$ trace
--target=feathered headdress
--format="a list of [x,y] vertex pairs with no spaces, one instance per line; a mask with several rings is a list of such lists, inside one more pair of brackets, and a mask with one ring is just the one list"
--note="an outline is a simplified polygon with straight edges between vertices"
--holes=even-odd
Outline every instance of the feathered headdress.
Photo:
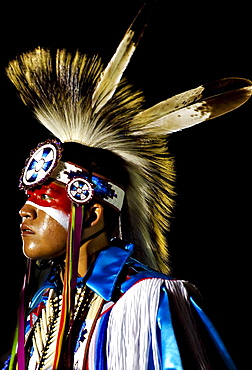
[[133,90],[121,77],[135,48],[133,40],[134,33],[130,27],[108,66],[104,69],[101,60],[97,57],[90,58],[77,52],[74,56],[63,50],[58,50],[54,58],[50,51],[39,48],[11,62],[7,70],[8,75],[19,91],[24,102],[33,109],[38,120],[62,142],[77,142],[91,147],[106,149],[123,158],[130,177],[130,183],[125,197],[131,221],[133,240],[136,244],[146,249],[146,260],[152,267],[167,271],[167,244],[165,238],[168,226],[168,218],[173,204],[174,192],[173,188],[174,176],[173,159],[167,154],[166,135],[218,116],[236,108],[246,101],[252,95],[251,82],[245,79],[231,78],[220,80],[177,95],[146,110],[142,109],[143,98],[142,94]]
[[174,202],[174,182],[175,176],[173,162],[167,151],[167,135],[229,112],[244,103],[252,95],[252,84],[249,80],[238,78],[228,78],[193,89],[163,101],[147,109],[143,109],[143,94],[132,88],[122,76],[135,50],[144,28],[142,24],[143,9],[128,30],[108,65],[104,67],[100,58],[96,56],[91,58],[78,52],[74,56],[65,50],[58,50],[55,54],[48,50],[40,48],[22,55],[10,63],[7,69],[7,74],[18,90],[23,102],[33,110],[38,120],[64,145],[70,142],[95,150],[105,150],[121,160],[130,180],[125,195],[122,219],[125,213],[130,221],[130,234],[122,228],[122,234],[135,243],[143,261],[151,266],[164,272],[168,272],[168,258],[166,236],[169,225],[169,218]]
[[161,102],[143,111],[143,95],[135,90],[121,77],[136,47],[133,24],[126,33],[116,52],[105,69],[97,56],[90,58],[78,52],[74,55],[59,49],[54,56],[49,50],[40,48],[22,55],[10,63],[7,69],[7,74],[18,90],[24,103],[32,108],[38,120],[63,143],[68,142],[77,142],[89,147],[107,149],[123,159],[130,178],[129,186],[126,193],[126,202],[131,222],[133,241],[145,250],[145,261],[153,267],[167,272],[167,245],[165,237],[169,224],[168,218],[173,205],[174,193],[173,185],[175,176],[172,158],[168,155],[165,136],[172,133],[221,115],[238,107],[248,99],[252,92],[251,81],[239,78],[227,78],[188,91]]

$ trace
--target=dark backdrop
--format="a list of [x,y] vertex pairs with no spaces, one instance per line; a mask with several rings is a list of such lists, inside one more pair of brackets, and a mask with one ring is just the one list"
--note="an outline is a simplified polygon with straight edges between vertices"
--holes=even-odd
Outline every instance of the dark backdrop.
[[[251,101],[237,110],[224,116],[172,135],[169,140],[169,150],[176,159],[177,181],[177,204],[173,215],[171,231],[168,235],[174,277],[188,279],[197,286],[204,297],[202,305],[214,323],[240,369],[245,368],[246,358],[245,344],[249,336],[248,327],[250,318],[248,310],[250,287],[250,225],[251,215],[249,185],[250,181],[250,141]],[[48,137],[46,130],[36,123],[30,112],[16,96],[16,91],[5,75],[4,69],[8,61],[20,53],[39,46],[75,50],[90,54],[99,53],[106,63],[111,57],[142,2],[134,0],[122,1],[80,1],[62,2],[50,0],[33,6],[31,2],[8,3],[2,6],[1,17],[1,145],[0,149],[1,167],[2,232],[0,281],[1,287],[1,307],[0,326],[1,354],[8,346],[11,331],[14,327],[19,290],[21,286],[24,264],[21,248],[18,211],[24,200],[23,193],[17,190],[18,178],[25,159],[36,145]],[[146,93],[146,108],[175,94],[222,77],[244,77],[252,79],[251,64],[251,51],[250,4],[241,2],[215,2],[188,3],[159,0],[144,36],[125,74],[131,82]]]

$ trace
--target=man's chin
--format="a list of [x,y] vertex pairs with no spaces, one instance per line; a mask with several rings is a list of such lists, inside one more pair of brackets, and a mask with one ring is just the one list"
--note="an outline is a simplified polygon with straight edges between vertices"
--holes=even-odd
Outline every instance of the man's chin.
[[23,252],[24,256],[30,259],[35,260],[52,260],[60,257],[65,255],[65,250],[55,253],[43,253],[43,252],[40,247],[35,246],[33,243],[28,243],[24,241],[23,244]]

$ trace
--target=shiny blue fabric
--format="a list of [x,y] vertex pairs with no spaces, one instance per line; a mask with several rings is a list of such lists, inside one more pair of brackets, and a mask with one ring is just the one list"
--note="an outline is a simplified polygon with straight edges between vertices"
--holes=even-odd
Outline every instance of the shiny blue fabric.
[[[37,305],[38,307],[39,303],[43,301],[43,294],[46,289],[50,288],[51,289],[55,289],[53,290],[58,291],[58,287],[55,281],[51,281],[51,277],[53,276],[53,271],[51,271],[48,275],[44,282],[34,295],[30,303],[29,308],[29,314]],[[47,301],[47,298],[46,299]]]
[[169,307],[169,301],[167,293],[164,287],[162,287],[160,302],[157,318],[157,322],[159,330],[160,340],[159,346],[160,348],[162,362],[161,367],[162,370],[183,370],[180,354],[175,335],[172,323],[171,313]]
[[223,359],[227,366],[229,370],[237,370],[237,368],[230,356],[224,344],[216,330],[209,318],[207,316],[195,302],[192,298],[191,296],[190,298],[191,302],[195,309],[205,326],[207,330],[215,345]]
[[152,271],[146,270],[148,271],[142,271],[138,273],[135,275],[131,276],[129,280],[125,281],[121,286],[121,292],[124,293],[132,286],[139,281],[144,279],[153,278],[158,278],[162,279],[171,280],[172,278],[167,275],[160,273],[156,271],[150,270]]
[[107,328],[110,312],[111,311],[107,311],[101,318],[99,327],[95,355],[96,353],[95,360],[95,370],[107,370],[107,366],[106,351]]
[[104,299],[107,301],[111,300],[120,274],[126,262],[132,253],[133,251],[133,244],[128,244],[125,249],[118,247],[112,246],[102,251],[97,258],[93,266],[91,271],[87,272],[89,276],[86,283],[89,288],[90,288]]

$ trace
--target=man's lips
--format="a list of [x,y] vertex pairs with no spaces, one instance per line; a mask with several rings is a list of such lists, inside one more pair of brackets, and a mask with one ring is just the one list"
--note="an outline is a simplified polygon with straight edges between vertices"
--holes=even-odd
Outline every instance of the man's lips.
[[29,227],[29,226],[25,224],[22,224],[20,225],[21,235],[31,235],[36,233]]

